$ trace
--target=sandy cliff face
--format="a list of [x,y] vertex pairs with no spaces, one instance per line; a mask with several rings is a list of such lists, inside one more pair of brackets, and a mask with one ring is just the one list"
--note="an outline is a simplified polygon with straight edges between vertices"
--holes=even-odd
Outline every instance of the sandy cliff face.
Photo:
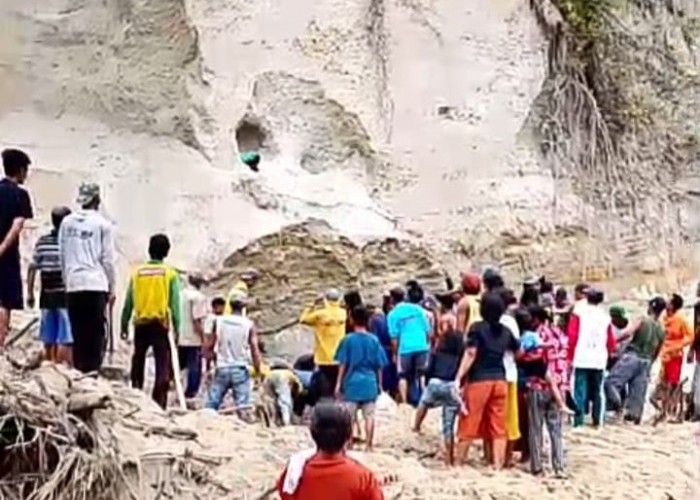
[[[69,203],[80,179],[100,181],[105,193],[105,210],[118,224],[122,264],[141,259],[148,234],[164,229],[175,237],[174,263],[211,270],[238,248],[279,228],[311,218],[325,220],[340,233],[358,240],[390,236],[417,238],[426,245],[478,262],[495,261],[516,274],[547,267],[570,279],[587,271],[607,275],[619,268],[623,256],[639,267],[672,264],[692,242],[693,224],[685,191],[656,190],[634,207],[600,203],[604,198],[579,182],[588,172],[555,170],[543,154],[537,103],[551,78],[551,34],[535,14],[543,2],[516,0],[299,0],[294,2],[239,0],[111,0],[88,2],[81,0],[13,0],[0,4],[0,15],[10,29],[0,35],[0,135],[3,145],[24,147],[34,156],[36,166],[29,184],[42,218],[55,203]],[[661,33],[669,35],[664,54],[684,54],[682,72],[696,68],[692,31],[693,10],[652,12],[644,2],[634,2],[619,16],[631,29],[629,36],[645,47],[656,46]],[[654,99],[638,105],[654,118],[668,94],[678,102],[663,118],[683,128],[697,112],[683,78],[660,83],[649,77]],[[688,183],[694,161],[691,144],[664,184]],[[260,173],[253,173],[238,161],[238,154],[252,149],[263,153]],[[649,153],[648,169],[661,168],[665,157]],[[655,151],[672,141],[656,135]],[[608,185],[626,181],[625,175],[603,182]]]

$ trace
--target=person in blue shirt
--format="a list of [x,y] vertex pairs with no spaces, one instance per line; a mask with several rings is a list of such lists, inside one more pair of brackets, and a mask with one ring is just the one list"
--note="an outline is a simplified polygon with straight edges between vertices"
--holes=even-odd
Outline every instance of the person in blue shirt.
[[408,301],[405,301],[405,294],[402,288],[398,287],[391,290],[390,294],[395,305],[387,317],[389,332],[392,342],[392,350],[398,366],[400,402],[404,403],[408,402],[408,388],[418,385],[422,394],[424,383],[424,377],[427,366],[430,344],[431,328],[427,313],[420,305],[424,297],[422,289],[414,282],[410,282]]
[[358,305],[351,311],[354,328],[354,332],[343,338],[335,354],[335,359],[339,366],[339,374],[335,391],[337,399],[342,399],[348,406],[354,419],[358,410],[362,411],[365,424],[367,450],[371,451],[373,444],[375,403],[381,391],[382,379],[382,370],[387,364],[387,358],[378,340],[368,329],[370,317],[368,309],[363,305]]

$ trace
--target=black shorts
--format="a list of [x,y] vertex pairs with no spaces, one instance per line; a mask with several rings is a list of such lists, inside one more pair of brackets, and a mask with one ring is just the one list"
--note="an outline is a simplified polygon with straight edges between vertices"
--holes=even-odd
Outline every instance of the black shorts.
[[311,405],[315,405],[320,399],[334,398],[336,385],[339,372],[339,365],[320,365],[314,373],[311,380],[309,391]]
[[416,380],[425,375],[427,369],[429,352],[426,351],[422,352],[418,352],[401,355],[399,357],[399,363],[398,370],[400,378],[410,380]]
[[106,292],[85,291],[67,293],[67,307],[74,341],[73,350],[74,364],[75,368],[85,373],[97,371],[101,368],[106,344],[106,312],[107,296]]
[[23,309],[23,288],[22,284],[20,263],[12,258],[0,258],[0,307],[10,310],[19,310]]

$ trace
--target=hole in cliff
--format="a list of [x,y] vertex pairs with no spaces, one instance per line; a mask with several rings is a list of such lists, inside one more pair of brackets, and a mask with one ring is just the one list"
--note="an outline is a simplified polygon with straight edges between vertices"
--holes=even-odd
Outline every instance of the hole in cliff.
[[240,120],[236,128],[236,139],[239,152],[244,153],[253,151],[258,152],[266,148],[269,141],[269,133],[258,119],[246,116]]
[[[258,172],[258,163],[263,152],[270,153],[273,148],[271,146],[271,135],[268,129],[261,120],[254,116],[248,114],[241,118],[238,122],[235,135],[238,149],[242,161],[248,165],[254,171]],[[258,158],[254,165],[248,160],[256,157]]]

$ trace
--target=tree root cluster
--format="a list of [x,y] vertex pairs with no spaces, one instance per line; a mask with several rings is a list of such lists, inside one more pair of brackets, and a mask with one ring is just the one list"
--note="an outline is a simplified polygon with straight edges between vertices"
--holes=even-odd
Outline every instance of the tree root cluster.
[[[158,410],[145,396],[120,384],[84,375],[64,367],[41,362],[38,346],[19,353],[15,351],[0,355],[0,497],[4,500],[141,500],[153,498],[195,498],[210,491],[222,496],[230,492],[210,476],[211,464],[217,457],[200,456],[186,449],[169,447],[149,448],[154,439],[168,443],[198,440],[195,430],[178,427],[165,413]],[[125,441],[130,442],[130,453],[122,452]]]

